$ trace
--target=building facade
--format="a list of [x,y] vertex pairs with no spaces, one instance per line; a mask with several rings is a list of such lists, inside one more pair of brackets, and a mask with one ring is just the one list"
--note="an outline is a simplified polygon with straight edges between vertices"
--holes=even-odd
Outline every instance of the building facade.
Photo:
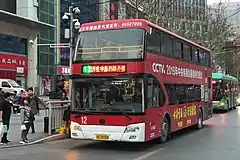
[[35,87],[37,79],[36,67],[37,67],[37,56],[36,44],[28,42],[34,42],[40,29],[45,29],[54,28],[54,26],[48,24],[43,22],[38,21],[37,14],[38,4],[37,0],[26,0],[22,1],[12,0],[1,0],[0,13],[1,20],[0,24],[1,26],[0,35],[0,78],[7,78],[15,80],[23,87],[31,86]]
[[[181,33],[180,30],[184,31],[189,30],[189,31],[194,30],[202,31],[203,25],[206,19],[207,0],[171,0],[141,1],[129,0],[121,1],[109,0],[111,1],[106,0],[102,0],[101,11],[101,19],[113,19],[114,16],[116,20],[117,19],[122,19],[137,18],[135,17],[142,18],[150,17],[148,16],[151,15],[157,14],[155,15],[159,17],[154,18],[160,20],[156,21],[152,18],[150,19],[153,23],[157,23],[163,27],[174,32]],[[163,15],[160,18],[159,15]],[[147,7],[147,3],[148,5],[150,7]]]
[[59,7],[60,5],[59,0],[40,0],[37,15],[39,20],[44,22],[55,26],[55,28],[46,30],[41,30],[39,36],[38,34],[38,38],[37,43],[41,45],[37,47],[38,54],[38,58],[37,73],[39,77],[39,80],[38,85],[40,94],[43,94],[52,90],[55,88],[55,77],[57,74],[57,56],[58,52],[57,48],[52,48],[51,49],[50,44],[54,44],[59,43],[57,38],[58,26],[58,13]]
[[[39,13],[39,19],[47,23],[52,24],[56,28],[43,31],[39,34],[39,38],[38,43],[41,44],[48,44],[55,43],[59,46],[55,48],[51,48],[48,46],[38,46],[38,73],[41,79],[40,86],[40,94],[43,94],[48,91],[53,90],[57,88],[59,82],[65,81],[66,85],[69,78],[70,69],[69,68],[70,52],[69,48],[61,48],[61,44],[65,43],[69,43],[69,39],[66,39],[64,34],[66,29],[70,27],[69,23],[65,23],[62,19],[63,15],[69,12],[69,6],[74,4],[74,7],[79,7],[81,12],[79,16],[74,18],[78,18],[80,23],[85,23],[99,20],[99,4],[100,6],[99,0],[41,0],[40,4]],[[75,38],[77,38],[77,29],[75,33]]]
[[[59,19],[61,19],[64,14],[64,13],[68,12],[69,6],[72,4],[80,9],[81,13],[80,14],[77,18],[79,19],[80,24],[89,22],[98,21],[99,19],[99,4],[98,0],[59,0],[61,1],[60,6],[60,15]],[[58,64],[62,66],[69,66],[69,48],[60,48],[60,55],[58,60]],[[68,28],[69,28],[69,23],[64,23],[64,21],[59,21],[60,31],[60,36],[59,38],[61,43],[68,43],[70,39],[66,39],[64,33],[65,29]]]

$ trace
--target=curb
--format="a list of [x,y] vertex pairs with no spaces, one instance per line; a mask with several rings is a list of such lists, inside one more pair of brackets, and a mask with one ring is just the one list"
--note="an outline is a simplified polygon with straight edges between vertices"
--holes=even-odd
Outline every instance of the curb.
[[43,138],[26,144],[17,144],[11,145],[1,146],[0,149],[3,148],[1,149],[8,148],[14,148],[19,147],[32,145],[46,142],[54,141],[63,139],[68,138],[68,135],[64,134],[65,135],[59,134],[55,134],[57,135],[53,135],[46,137]]

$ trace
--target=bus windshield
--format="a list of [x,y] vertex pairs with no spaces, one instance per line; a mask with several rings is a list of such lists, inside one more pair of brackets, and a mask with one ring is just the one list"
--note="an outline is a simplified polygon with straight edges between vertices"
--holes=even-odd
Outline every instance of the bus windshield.
[[119,112],[124,113],[122,112],[133,113],[139,113],[143,111],[142,99],[143,81],[142,77],[138,76],[118,76],[120,77],[102,78],[95,78],[81,79],[82,82],[76,82],[75,85],[75,111],[103,112]]
[[223,82],[221,80],[217,81],[218,80],[213,80],[213,84],[212,82],[213,86],[213,100],[216,101],[221,101],[222,97],[223,98],[225,90],[227,89]]
[[91,61],[121,60],[128,59],[143,59],[143,54],[144,34],[146,32],[142,29],[120,29],[116,30],[96,31],[88,32],[84,32],[80,33],[77,44],[77,47],[76,52],[74,57],[74,61],[82,61],[80,62]]

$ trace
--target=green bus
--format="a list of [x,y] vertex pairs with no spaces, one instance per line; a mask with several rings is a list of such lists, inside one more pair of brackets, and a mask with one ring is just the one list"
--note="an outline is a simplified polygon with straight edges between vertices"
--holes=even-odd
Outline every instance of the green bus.
[[213,109],[216,110],[222,110],[227,111],[230,109],[235,109],[238,104],[239,98],[239,83],[238,79],[232,76],[227,75],[219,73],[213,73],[212,76],[212,81],[213,89],[212,87],[213,101]]

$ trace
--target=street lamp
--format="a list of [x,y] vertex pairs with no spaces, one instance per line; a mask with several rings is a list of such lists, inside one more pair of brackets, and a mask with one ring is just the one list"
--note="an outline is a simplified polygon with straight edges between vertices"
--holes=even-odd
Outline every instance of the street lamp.
[[[62,18],[63,21],[68,21],[70,24],[70,29],[69,27],[70,32],[69,36],[70,40],[69,42],[70,54],[69,52],[70,56],[70,63],[69,61],[70,74],[71,76],[72,70],[72,63],[74,48],[74,40],[73,42],[74,34],[74,29],[79,29],[81,24],[80,23],[78,19],[74,19],[74,15],[80,15],[80,9],[78,7],[74,7],[72,4],[70,7],[69,5],[69,10],[68,10],[69,12],[64,14]],[[72,100],[72,96],[71,98],[72,92],[72,81],[73,80],[69,79],[69,99]],[[66,38],[66,35],[65,36]]]

